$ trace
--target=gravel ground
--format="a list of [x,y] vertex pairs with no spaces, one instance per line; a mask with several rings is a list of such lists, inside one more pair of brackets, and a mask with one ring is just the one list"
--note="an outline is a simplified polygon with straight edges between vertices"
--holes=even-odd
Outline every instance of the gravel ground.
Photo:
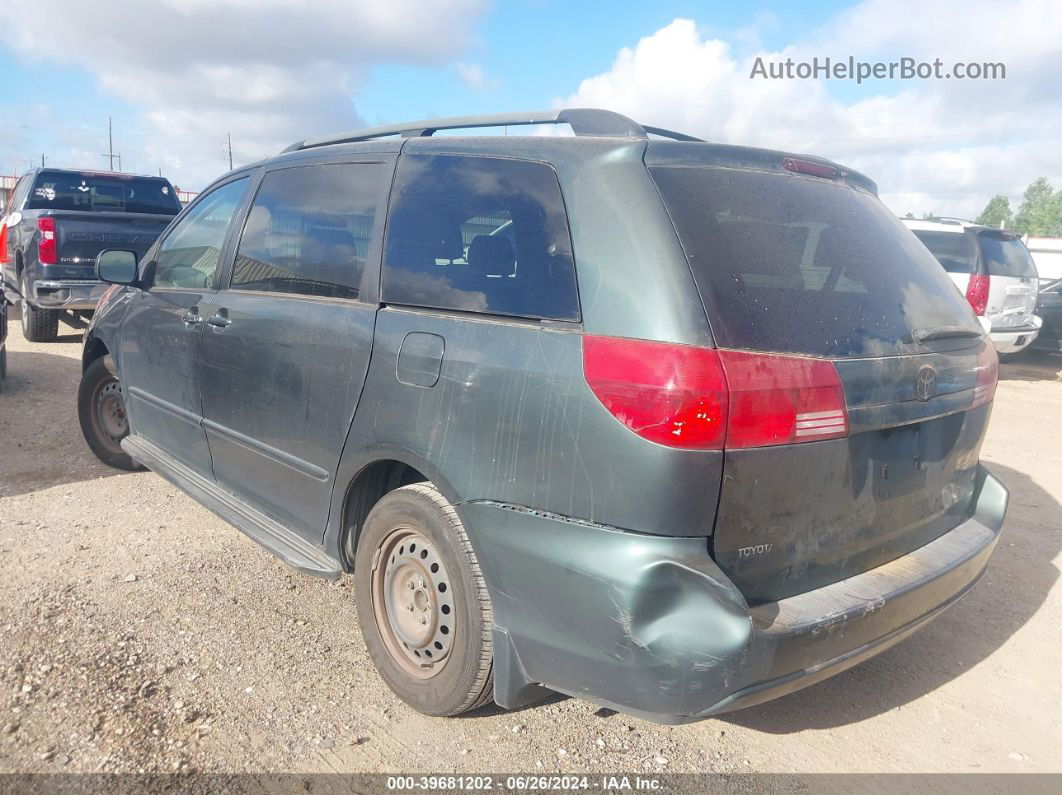
[[856,669],[775,702],[688,726],[662,727],[560,696],[514,713],[491,707],[457,720],[426,719],[393,697],[372,669],[357,627],[350,578],[331,584],[295,573],[152,473],[118,473],[97,462],[80,437],[75,408],[81,336],[36,346],[21,339],[16,313],[10,326],[10,368],[0,405],[0,773],[80,771],[345,772],[853,772],[1062,772],[1062,679],[1059,636],[1062,602],[1058,581],[1062,487],[1062,358],[1034,357],[1004,368],[984,458],[1012,491],[1005,533],[986,576],[971,594],[918,635]]

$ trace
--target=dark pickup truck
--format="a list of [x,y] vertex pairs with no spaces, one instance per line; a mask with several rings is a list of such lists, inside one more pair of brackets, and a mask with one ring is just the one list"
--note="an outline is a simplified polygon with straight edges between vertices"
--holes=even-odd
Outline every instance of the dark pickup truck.
[[143,255],[182,207],[169,180],[159,177],[40,168],[26,174],[17,182],[6,217],[7,241],[3,265],[3,288],[8,301],[20,304],[23,333],[29,341],[42,342],[55,340],[60,320],[74,328],[83,328],[107,286],[94,277],[94,259],[101,250],[121,247]]

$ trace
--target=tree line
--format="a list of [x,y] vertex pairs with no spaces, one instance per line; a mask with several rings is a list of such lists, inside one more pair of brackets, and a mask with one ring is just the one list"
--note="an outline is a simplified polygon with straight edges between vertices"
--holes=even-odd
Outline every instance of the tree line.
[[[1017,213],[1013,212],[1009,199],[1003,195],[995,195],[989,201],[976,219],[977,223],[998,228],[1002,227],[1033,236],[1062,237],[1062,189],[1055,190],[1045,177],[1040,177],[1030,184],[1025,191]],[[914,214],[908,213],[906,218],[914,218]]]

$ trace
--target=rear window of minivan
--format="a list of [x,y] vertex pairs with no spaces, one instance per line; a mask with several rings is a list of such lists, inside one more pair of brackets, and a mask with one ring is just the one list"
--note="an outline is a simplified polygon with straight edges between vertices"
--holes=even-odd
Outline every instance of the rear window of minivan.
[[995,276],[1020,277],[1037,278],[1037,271],[1032,257],[1025,245],[1013,235],[986,230],[979,233],[982,253],[986,263],[989,274]]
[[751,170],[702,166],[658,166],[650,168],[678,233],[720,347],[831,357],[868,357],[895,354],[910,345],[913,331],[956,326],[980,337],[981,330],[968,304],[932,255],[872,193],[818,178]]

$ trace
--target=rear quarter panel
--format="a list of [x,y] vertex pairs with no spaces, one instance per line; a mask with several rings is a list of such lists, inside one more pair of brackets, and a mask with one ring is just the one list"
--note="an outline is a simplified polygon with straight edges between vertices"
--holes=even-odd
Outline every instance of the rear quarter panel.
[[[364,393],[353,421],[337,483],[348,482],[364,466],[376,460],[392,458],[419,466],[453,502],[488,501],[523,507],[611,527],[667,535],[706,537],[711,531],[718,496],[721,456],[719,452],[674,450],[642,440],[613,418],[591,392],[582,375],[581,335],[575,330],[545,329],[536,324],[387,307],[378,313],[373,353]],[[429,388],[398,381],[398,353],[407,334],[414,331],[444,337],[445,353],[438,381]],[[342,513],[334,503],[332,517]]]

